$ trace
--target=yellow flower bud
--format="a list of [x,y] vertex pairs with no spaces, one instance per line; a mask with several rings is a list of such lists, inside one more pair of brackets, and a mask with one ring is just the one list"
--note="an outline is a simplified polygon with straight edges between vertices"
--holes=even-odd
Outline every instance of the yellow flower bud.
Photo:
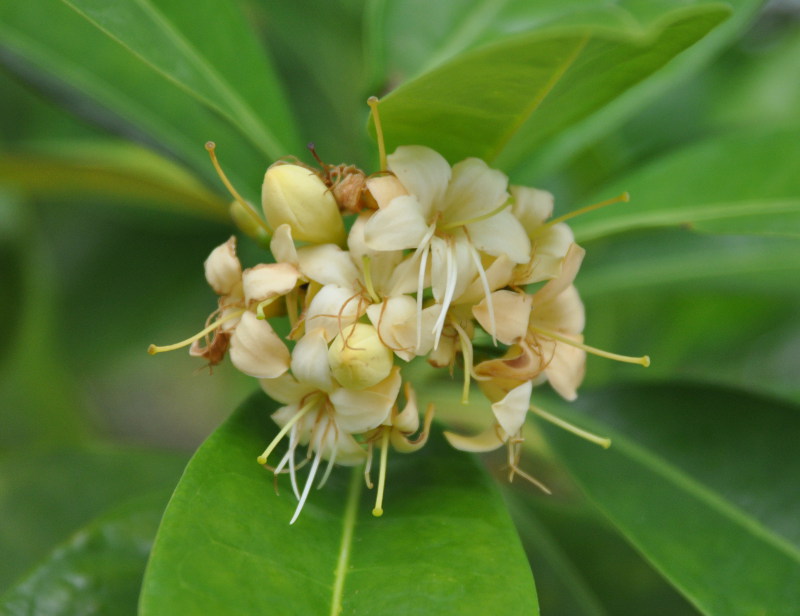
[[331,243],[342,245],[345,240],[345,230],[337,203],[332,193],[318,175],[306,168],[295,164],[278,163],[270,167],[265,174],[262,190],[262,207],[268,223],[274,229],[283,224],[289,224],[294,239],[319,244]]
[[382,343],[375,328],[370,325],[362,323],[356,323],[344,329],[332,342],[328,352],[328,357],[333,375],[342,386],[349,389],[362,390],[377,384],[387,378],[391,372],[393,365],[393,352]]

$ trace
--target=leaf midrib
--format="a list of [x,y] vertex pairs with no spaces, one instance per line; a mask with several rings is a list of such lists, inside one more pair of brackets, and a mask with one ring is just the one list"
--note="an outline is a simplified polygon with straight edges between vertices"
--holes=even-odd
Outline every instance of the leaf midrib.
[[170,21],[147,0],[133,0],[145,11],[164,34],[185,53],[190,62],[206,76],[229,105],[230,109],[225,108],[181,81],[152,62],[78,7],[70,0],[61,0],[68,6],[110,38],[126,49],[145,64],[209,107],[216,110],[235,124],[242,124],[243,134],[256,148],[272,158],[278,158],[288,150],[277,138],[258,118],[249,105],[240,98],[230,84],[220,76],[216,69],[199,54],[194,46],[173,27]]
[[334,578],[330,616],[337,616],[341,611],[344,588],[351,551],[355,526],[358,514],[358,506],[362,489],[361,471],[356,466],[351,473],[351,477],[347,490],[347,498],[342,527],[342,535]]

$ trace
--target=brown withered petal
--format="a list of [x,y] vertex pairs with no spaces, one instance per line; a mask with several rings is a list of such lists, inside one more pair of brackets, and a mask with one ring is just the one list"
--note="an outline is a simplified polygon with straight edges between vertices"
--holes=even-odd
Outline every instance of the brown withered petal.
[[224,359],[230,344],[231,332],[217,330],[207,345],[203,345],[200,340],[195,341],[191,346],[189,352],[191,356],[201,357],[208,361],[208,366],[213,366],[218,364]]

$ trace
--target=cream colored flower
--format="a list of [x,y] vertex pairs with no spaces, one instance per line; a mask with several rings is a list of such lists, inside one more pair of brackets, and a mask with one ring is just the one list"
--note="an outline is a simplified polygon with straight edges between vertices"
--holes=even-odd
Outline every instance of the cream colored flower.
[[[530,242],[523,228],[508,208],[507,178],[501,172],[491,169],[481,160],[472,158],[459,162],[452,168],[441,155],[424,146],[400,146],[388,159],[388,167],[404,189],[386,189],[384,180],[373,194],[380,209],[365,223],[364,235],[367,246],[376,251],[413,249],[418,272],[417,285],[418,319],[421,319],[423,293],[428,272],[434,300],[443,306],[433,328],[434,348],[438,345],[446,320],[448,310],[455,297],[461,295],[476,275],[484,276],[480,253],[496,256],[505,255],[514,263],[526,263],[530,257]],[[368,180],[368,187],[372,191],[376,181]]]

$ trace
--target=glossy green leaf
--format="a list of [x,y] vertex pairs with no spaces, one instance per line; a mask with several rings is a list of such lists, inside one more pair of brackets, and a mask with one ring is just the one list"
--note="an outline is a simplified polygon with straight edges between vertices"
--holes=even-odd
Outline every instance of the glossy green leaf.
[[582,415],[562,402],[551,401],[548,406],[574,422],[612,438],[612,446],[607,451],[563,431],[543,425],[549,442],[592,500],[630,542],[704,613],[731,616],[739,614],[793,615],[800,600],[800,538],[795,515],[800,505],[796,482],[800,468],[795,436],[800,428],[800,414],[797,407],[747,395],[738,390],[669,386],[657,387],[632,387],[582,395],[577,404],[588,414]]
[[792,156],[800,139],[800,129],[784,129],[724,136],[705,141],[662,158],[604,189],[604,198],[627,191],[632,195],[632,203],[612,206],[576,217],[572,222],[578,242],[637,228],[675,226],[688,227],[696,231],[736,234],[755,234],[800,237],[800,176],[796,172],[796,156]]
[[55,199],[86,197],[147,205],[184,212],[222,221],[228,218],[227,208],[228,202],[210,191],[184,169],[169,160],[150,151],[127,143],[108,140],[52,143],[50,147],[37,146],[29,151],[0,154],[0,183],[7,183],[34,197]]
[[209,139],[216,142],[220,159],[232,181],[247,198],[256,198],[268,158],[242,135],[239,129],[180,87],[135,58],[127,51],[59,0],[38,0],[24,3],[3,3],[0,7],[0,60],[12,71],[59,101],[67,108],[91,121],[144,142],[177,157],[216,186],[220,185],[203,146]]
[[388,149],[407,143],[417,143],[433,147],[452,161],[468,156],[478,156],[510,171],[555,134],[592,113],[662,66],[674,56],[702,37],[729,14],[722,5],[714,4],[674,11],[661,16],[656,25],[631,32],[585,27],[528,32],[508,37],[460,55],[394,90],[382,101],[381,112]]
[[26,576],[0,597],[0,615],[15,616],[45,614],[49,616],[87,614],[110,616],[134,613],[149,551],[160,521],[169,493],[164,493],[141,498],[112,510],[95,519],[72,535],[70,539],[56,548]]
[[208,0],[187,4],[155,0],[121,0],[110,6],[102,0],[63,0],[72,8],[148,65],[235,123],[244,136],[271,158],[283,157],[295,143],[292,120],[279,83],[266,57],[235,4],[224,0]]
[[371,517],[374,495],[363,490],[362,470],[337,469],[321,491],[314,490],[294,526],[287,525],[297,503],[284,476],[279,482],[281,494],[274,493],[272,478],[254,460],[277,431],[268,416],[275,405],[257,393],[197,451],[167,509],[148,565],[140,607],[143,614],[212,612],[216,615],[254,613],[268,609],[277,613],[326,614],[378,613],[383,614],[435,613],[484,614],[499,609],[508,614],[538,614],[532,575],[502,499],[473,458],[450,449],[437,433],[423,451],[413,455],[390,454],[384,517]]
[[15,578],[48,553],[55,544],[66,539],[69,534],[106,509],[142,494],[171,488],[176,482],[184,463],[183,456],[128,448],[94,445],[93,446],[52,449],[44,451],[29,448],[0,457],[0,478],[3,488],[0,492],[0,549],[4,556],[0,561],[0,588],[4,588]]

